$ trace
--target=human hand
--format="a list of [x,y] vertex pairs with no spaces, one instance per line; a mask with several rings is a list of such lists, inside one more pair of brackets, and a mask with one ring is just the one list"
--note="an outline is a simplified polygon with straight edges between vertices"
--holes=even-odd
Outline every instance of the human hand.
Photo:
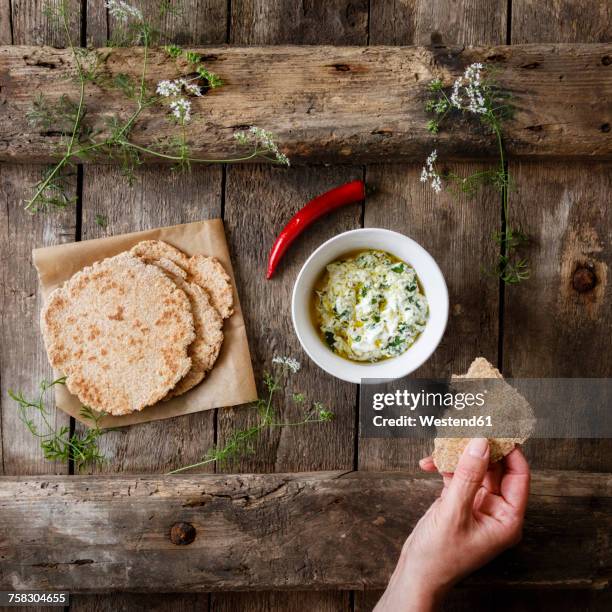
[[[444,487],[441,494],[417,524],[403,546],[399,561],[383,596],[375,608],[375,612],[407,612],[431,610],[439,603],[448,589],[460,579],[486,563],[504,550],[516,544],[520,540],[529,491],[530,473],[528,464],[522,452],[517,448],[499,462],[489,465],[489,446],[486,438],[474,438],[466,447],[453,474],[443,473]],[[424,471],[436,471],[432,458],[428,457],[419,462]]]

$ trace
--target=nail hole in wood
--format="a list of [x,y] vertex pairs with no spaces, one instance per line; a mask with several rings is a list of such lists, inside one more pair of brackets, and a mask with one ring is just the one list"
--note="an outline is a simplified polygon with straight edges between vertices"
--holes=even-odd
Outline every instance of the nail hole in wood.
[[612,65],[612,57],[608,55],[604,56],[603,55],[601,62],[604,66],[609,66],[611,63]]
[[592,290],[595,286],[597,282],[596,276],[592,270],[584,266],[580,266],[575,270],[572,281],[572,284],[575,290],[579,293],[585,293]]
[[170,539],[173,544],[178,545],[186,545],[190,544],[195,540],[197,532],[195,528],[192,524],[185,522],[179,522],[172,525],[170,532]]
[[607,123],[603,123],[600,127],[600,130],[605,133],[611,132],[610,131],[611,128],[610,123],[605,122]]

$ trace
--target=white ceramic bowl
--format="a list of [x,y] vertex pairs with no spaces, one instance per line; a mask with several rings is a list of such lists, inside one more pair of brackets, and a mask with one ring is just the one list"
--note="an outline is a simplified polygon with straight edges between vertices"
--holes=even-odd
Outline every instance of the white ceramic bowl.
[[[296,333],[305,351],[317,365],[335,377],[358,384],[363,379],[391,379],[400,378],[419,368],[434,352],[441,340],[446,327],[449,307],[448,291],[442,272],[430,254],[415,241],[400,233],[378,228],[365,228],[345,232],[329,240],[316,249],[304,264],[295,283],[292,299],[292,318]],[[429,317],[425,328],[414,344],[404,354],[376,363],[358,363],[347,360],[333,353],[322,341],[311,319],[310,306],[314,285],[325,266],[346,253],[358,249],[374,249],[386,251],[413,266],[420,280],[429,305]]]

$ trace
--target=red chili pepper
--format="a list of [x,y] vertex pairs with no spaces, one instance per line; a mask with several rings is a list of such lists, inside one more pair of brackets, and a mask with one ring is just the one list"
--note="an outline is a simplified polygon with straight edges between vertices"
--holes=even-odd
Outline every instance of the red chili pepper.
[[348,204],[359,202],[365,200],[367,190],[363,181],[355,180],[333,189],[313,199],[295,214],[279,234],[270,252],[266,277],[270,279],[283,255],[294,240],[309,226],[320,217],[336,209]]

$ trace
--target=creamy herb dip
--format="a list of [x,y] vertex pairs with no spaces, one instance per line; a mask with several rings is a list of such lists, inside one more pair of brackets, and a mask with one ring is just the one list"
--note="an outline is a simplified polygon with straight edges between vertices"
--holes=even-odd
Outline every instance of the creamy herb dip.
[[428,302],[420,287],[419,280],[413,267],[386,252],[377,250],[368,250],[352,254],[329,264],[315,287],[313,299],[313,315],[322,339],[337,354],[348,359],[361,362],[374,362],[402,354],[413,344],[425,327],[428,315]]

